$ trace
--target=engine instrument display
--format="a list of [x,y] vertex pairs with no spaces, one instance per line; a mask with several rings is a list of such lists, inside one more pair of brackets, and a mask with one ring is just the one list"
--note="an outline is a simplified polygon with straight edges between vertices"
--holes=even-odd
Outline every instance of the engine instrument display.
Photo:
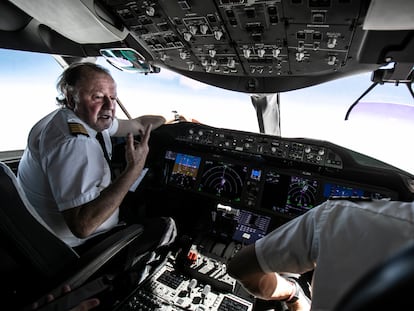
[[329,198],[364,198],[365,196],[365,191],[362,189],[355,188],[351,187],[348,187],[330,183],[326,183],[324,186],[324,197]]
[[323,194],[325,198],[330,199],[346,199],[369,200],[391,200],[391,196],[384,194],[378,192],[365,190],[361,188],[357,188],[349,186],[341,185],[330,183],[325,183],[324,185]]

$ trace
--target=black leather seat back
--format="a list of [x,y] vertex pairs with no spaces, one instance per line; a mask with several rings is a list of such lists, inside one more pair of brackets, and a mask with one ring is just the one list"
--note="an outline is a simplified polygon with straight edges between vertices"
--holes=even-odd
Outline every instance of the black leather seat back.
[[0,200],[1,204],[0,213],[0,230],[3,242],[7,243],[7,248],[16,256],[20,256],[19,261],[30,266],[44,276],[48,277],[52,277],[59,271],[79,258],[78,254],[55,235],[51,231],[35,213],[34,209],[29,204],[23,191],[19,186],[16,178],[14,174],[6,164],[0,162]]
[[386,260],[379,266],[370,271],[354,285],[350,291],[344,296],[334,310],[337,311],[349,311],[392,310],[414,310],[413,294],[414,286],[414,244],[410,243]]

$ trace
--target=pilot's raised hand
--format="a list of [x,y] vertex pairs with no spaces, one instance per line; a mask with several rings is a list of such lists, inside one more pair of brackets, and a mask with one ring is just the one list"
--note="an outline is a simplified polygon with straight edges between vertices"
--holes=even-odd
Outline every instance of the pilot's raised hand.
[[125,147],[125,157],[127,166],[126,169],[134,171],[138,177],[144,167],[147,155],[148,155],[149,149],[148,143],[152,126],[152,124],[148,124],[145,128],[141,136],[140,142],[134,140],[133,136],[130,132],[127,136],[127,141]]

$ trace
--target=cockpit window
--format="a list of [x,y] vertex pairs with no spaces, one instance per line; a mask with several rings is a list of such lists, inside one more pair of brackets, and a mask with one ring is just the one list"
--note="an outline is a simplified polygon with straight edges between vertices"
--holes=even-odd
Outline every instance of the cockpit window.
[[[372,83],[369,74],[361,74],[307,88],[286,92],[280,94],[280,118],[281,136],[286,137],[300,137],[326,140],[372,157],[414,174],[414,163],[410,157],[413,146],[412,140],[407,139],[414,130],[414,109],[413,98],[404,84],[399,86],[388,84],[378,85],[353,108],[348,120],[344,119],[349,108]],[[163,115],[167,120],[172,120],[177,113],[183,116],[189,121],[199,122],[216,127],[255,132],[260,132],[255,110],[249,94],[226,90],[201,83],[182,76],[162,68],[160,73],[141,74],[122,72],[108,64],[102,56],[97,62],[110,69],[118,86],[118,96],[130,115],[155,114]],[[8,50],[0,50],[0,61],[2,69],[0,76],[0,90],[3,97],[3,117],[0,126],[1,134],[0,151],[21,150],[25,148],[27,135],[34,123],[49,112],[57,108],[55,102],[56,92],[55,83],[62,69],[56,60],[50,55]],[[127,117],[118,106],[116,115],[121,118]]]
[[281,132],[283,137],[305,137],[329,141],[372,157],[412,173],[414,172],[414,164],[410,156],[411,151],[414,147],[414,143],[407,139],[414,130],[414,101],[406,85],[385,84],[378,85],[358,102],[349,114],[348,120],[344,120],[348,109],[363,93],[372,83],[370,74],[363,74],[322,84],[317,86],[284,93],[281,96]]
[[[117,82],[119,96],[131,116],[146,114],[162,114],[168,121],[174,117],[175,111],[189,121],[193,120],[202,123],[217,127],[257,132],[259,129],[254,108],[251,102],[249,94],[226,90],[199,82],[164,69],[157,73],[145,75],[122,72],[114,68],[110,68],[112,74]],[[105,60],[99,58],[98,63],[108,66]],[[118,109],[119,116],[123,118],[122,112]]]

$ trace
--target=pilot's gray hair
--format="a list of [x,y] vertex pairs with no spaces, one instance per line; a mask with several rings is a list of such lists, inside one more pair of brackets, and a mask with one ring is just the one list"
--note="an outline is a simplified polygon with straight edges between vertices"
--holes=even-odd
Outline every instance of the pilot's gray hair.
[[56,87],[59,94],[56,98],[58,105],[63,107],[72,108],[69,105],[71,100],[78,100],[78,89],[76,88],[77,82],[84,78],[86,76],[91,73],[101,73],[106,74],[112,78],[110,71],[106,68],[100,65],[94,63],[88,62],[80,62],[76,63],[73,63],[65,69],[59,77],[57,81]]

